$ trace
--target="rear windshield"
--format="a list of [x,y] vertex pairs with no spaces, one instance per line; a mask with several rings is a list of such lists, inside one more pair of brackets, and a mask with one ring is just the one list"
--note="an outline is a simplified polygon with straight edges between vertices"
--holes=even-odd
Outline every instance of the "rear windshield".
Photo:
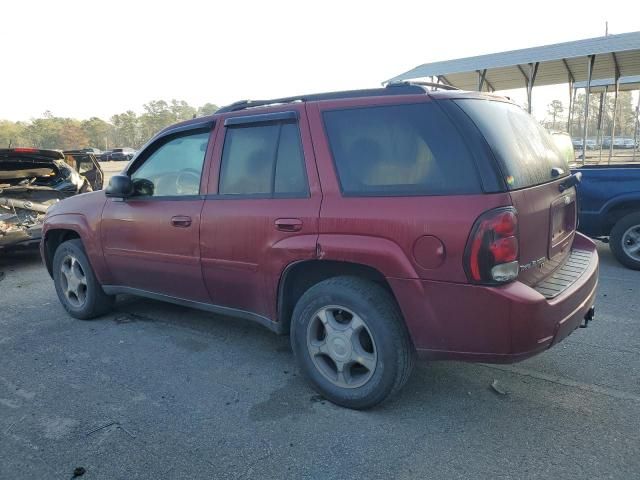
[[56,180],[58,175],[58,170],[52,162],[48,161],[37,162],[37,160],[31,161],[27,161],[23,158],[16,158],[15,160],[10,157],[4,158],[0,161],[0,191],[4,187],[23,183],[28,180],[34,182]]
[[498,161],[508,189],[513,190],[541,184],[557,179],[552,176],[552,168],[558,168],[562,170],[560,177],[570,174],[566,156],[560,150],[549,134],[532,116],[516,105],[504,102],[479,99],[463,99],[455,101],[473,120],[491,147]]
[[329,111],[324,112],[325,125],[343,194],[353,196],[387,196],[469,194],[481,192],[473,159],[456,129],[435,104],[430,103],[368,107]]

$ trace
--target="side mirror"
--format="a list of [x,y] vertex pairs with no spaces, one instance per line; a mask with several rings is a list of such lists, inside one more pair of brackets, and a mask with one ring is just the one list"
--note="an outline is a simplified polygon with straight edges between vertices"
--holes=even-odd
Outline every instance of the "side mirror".
[[126,198],[132,196],[134,192],[134,187],[131,178],[125,175],[116,175],[111,177],[110,181],[105,193],[107,197]]

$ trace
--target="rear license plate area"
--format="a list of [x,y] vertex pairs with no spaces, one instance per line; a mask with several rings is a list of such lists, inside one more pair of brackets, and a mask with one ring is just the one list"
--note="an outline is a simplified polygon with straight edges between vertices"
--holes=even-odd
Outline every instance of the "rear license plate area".
[[559,254],[565,252],[570,248],[571,242],[576,226],[576,205],[575,190],[555,200],[551,205],[550,210],[550,228],[549,255],[550,259]]

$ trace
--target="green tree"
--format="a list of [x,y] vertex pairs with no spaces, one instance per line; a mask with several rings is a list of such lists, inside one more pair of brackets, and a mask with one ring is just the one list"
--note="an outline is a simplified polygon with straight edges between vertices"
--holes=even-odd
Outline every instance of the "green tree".
[[555,131],[556,127],[556,121],[559,116],[564,112],[564,106],[560,100],[553,100],[547,107],[547,112],[552,118],[552,127]]
[[143,105],[144,112],[140,116],[131,110],[111,116],[110,123],[95,116],[81,121],[70,118],[57,117],[50,111],[45,111],[40,118],[35,118],[28,122],[14,122],[0,119],[0,149],[10,146],[32,146],[40,148],[66,149],[73,148],[96,147],[102,149],[127,146],[138,148],[159,131],[176,122],[190,119],[197,115],[202,116],[214,113],[218,108],[214,103],[207,103],[197,109],[182,100],[173,99],[169,102],[162,100],[155,100]]
[[174,116],[175,121],[181,121],[191,119],[195,117],[197,112],[197,109],[191,106],[185,101],[172,99],[171,101],[170,110]]
[[144,105],[143,106],[145,113],[141,116],[140,121],[143,138],[150,138],[162,129],[176,121],[175,113],[170,110],[169,105],[165,100],[154,100]]
[[54,145],[50,145],[48,148],[60,148],[65,150],[70,149],[78,149],[86,147],[89,143],[89,139],[86,133],[83,129],[80,121],[73,119],[66,118],[64,119],[57,119],[60,124],[59,137]]
[[13,122],[5,120],[0,120],[0,148],[6,148],[20,146],[29,146],[25,130],[26,127],[24,123],[20,122]]
[[207,103],[199,107],[197,111],[197,115],[198,117],[211,115],[212,114],[216,112],[219,108],[218,106],[212,103]]
[[140,139],[139,128],[140,121],[135,112],[130,110],[124,113],[114,115],[111,119],[114,129],[114,146],[116,147],[129,146],[137,148],[142,143]]
[[58,144],[63,124],[48,111],[43,116],[43,118],[33,119],[26,129],[26,135],[30,145],[39,148],[47,149],[48,148],[61,148]]
[[113,141],[114,126],[105,121],[96,117],[91,117],[90,119],[82,121],[82,127],[88,139],[88,146],[89,146],[106,150]]

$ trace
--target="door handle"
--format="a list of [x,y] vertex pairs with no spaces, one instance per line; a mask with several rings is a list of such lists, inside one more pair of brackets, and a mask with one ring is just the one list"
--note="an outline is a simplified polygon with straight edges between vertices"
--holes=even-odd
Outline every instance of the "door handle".
[[175,216],[171,218],[171,222],[172,226],[185,228],[191,226],[192,221],[191,217],[187,216]]
[[302,220],[295,218],[281,218],[276,220],[275,221],[275,225],[278,230],[287,232],[291,232],[300,231],[302,228],[303,224]]

